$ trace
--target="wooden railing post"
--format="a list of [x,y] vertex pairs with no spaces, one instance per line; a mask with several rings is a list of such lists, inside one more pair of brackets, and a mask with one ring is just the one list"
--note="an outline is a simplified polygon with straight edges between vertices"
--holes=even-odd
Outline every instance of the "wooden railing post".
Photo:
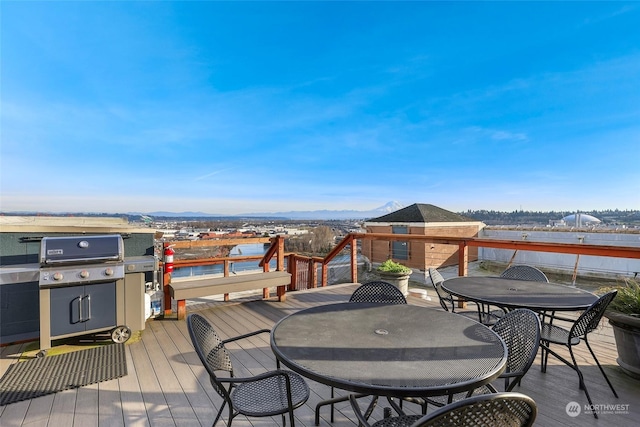
[[297,262],[295,254],[292,254],[288,255],[288,271],[291,275],[291,283],[288,290],[293,291],[297,290]]
[[458,262],[459,270],[459,276],[466,276],[468,273],[468,247],[466,241],[460,241],[459,244]]
[[[276,258],[276,271],[284,271],[284,237],[279,235],[276,238],[277,247]],[[277,296],[279,301],[283,302],[286,300],[286,296],[287,286],[277,286]],[[268,288],[263,289],[263,297],[268,299]],[[265,263],[265,266],[268,270],[268,263]]]
[[[225,277],[229,277],[229,269],[230,261],[229,259],[225,259],[223,263],[223,276]],[[223,296],[223,300],[226,302],[230,301],[230,295],[229,293],[225,293]]]
[[321,265],[321,286],[323,287],[327,286],[328,277],[328,264],[324,262],[322,262]]
[[[458,245],[459,247],[458,254],[458,258],[459,276],[467,276],[468,272],[468,247],[465,241],[460,241]],[[458,308],[467,308],[466,301],[461,298],[458,301]]]
[[351,282],[353,283],[357,283],[358,278],[357,273],[357,243],[355,238],[351,238],[351,252],[350,250],[351,258]]
[[276,237],[277,241],[277,255],[276,253],[277,261],[277,266],[276,270],[279,271],[284,271],[284,237],[279,235]]
[[229,263],[230,263],[228,259],[225,259],[223,263],[223,275],[224,277],[228,277],[229,275]]
[[311,258],[309,261],[308,266],[308,276],[309,282],[307,286],[307,288],[316,288],[317,278],[316,265],[315,261]]

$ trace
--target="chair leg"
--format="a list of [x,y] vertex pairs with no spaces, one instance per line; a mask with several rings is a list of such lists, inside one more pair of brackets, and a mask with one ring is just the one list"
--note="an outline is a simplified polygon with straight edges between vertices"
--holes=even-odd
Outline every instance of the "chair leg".
[[[295,427],[294,414],[293,408],[291,408],[289,412],[290,421],[290,425],[291,427]],[[283,426],[287,427],[286,426],[286,419],[284,414],[282,415],[283,419]]]
[[319,427],[320,419],[320,408],[323,406],[330,405],[330,419],[332,424],[334,421],[334,403],[348,400],[348,397],[344,397],[336,398],[335,396],[334,387],[331,387],[331,398],[320,402],[316,405],[315,414],[315,425]]
[[[584,391],[590,406],[593,410],[593,403],[587,389],[582,372],[579,368],[572,349],[572,346],[567,346],[572,360],[572,363],[548,347],[545,348],[546,356],[547,358],[549,353],[553,354],[557,358],[568,366],[572,368],[578,374],[579,380],[579,388]],[[597,419],[598,417],[596,412],[592,410],[593,416]]]
[[[335,411],[334,402],[331,402],[330,405],[330,420],[332,424],[334,421],[334,413]],[[331,398],[334,399],[335,397],[335,388],[333,387],[331,387]]]
[[[331,389],[331,398],[320,402],[316,405],[315,414],[315,424],[317,427],[320,423],[320,409],[322,406],[331,405],[331,423],[335,422],[334,421],[334,404],[340,402],[349,401],[349,396],[343,396],[335,397],[334,392],[334,388]],[[359,394],[355,397],[358,398],[369,396],[364,394]]]
[[586,345],[599,368],[601,372],[613,393],[616,398],[618,398],[619,397],[613,386],[601,365],[598,360],[587,339],[585,335],[584,340]]
[[[227,402],[225,399],[223,402],[223,404],[218,412],[216,417],[212,425],[212,427],[215,427],[216,424],[220,418],[223,411]],[[229,427],[231,423],[231,410],[230,412],[230,416],[228,424]]]
[[549,348],[546,348],[545,351],[545,358],[544,356],[545,364],[545,373],[548,367],[548,360],[550,352]]
[[539,346],[541,355],[541,372],[546,373],[548,365],[548,361],[549,353],[551,350],[549,348],[551,343],[548,341],[541,341]]
[[399,406],[401,410],[403,408],[402,403],[404,401],[414,403],[420,406],[422,411],[422,415],[426,415],[427,411],[428,403],[426,399],[418,397],[419,398],[411,397],[405,397],[407,398],[402,398],[401,397]]
[[590,396],[585,383],[583,374],[579,368],[573,352],[572,350],[572,346],[568,346],[569,350],[573,363],[572,368],[577,372],[579,377],[580,387],[585,393],[586,396],[593,414],[596,419],[598,418],[597,413],[593,409],[593,403]]
[[377,403],[378,397],[379,396],[372,396],[372,399],[365,412],[365,419],[367,419],[370,417],[374,410]]

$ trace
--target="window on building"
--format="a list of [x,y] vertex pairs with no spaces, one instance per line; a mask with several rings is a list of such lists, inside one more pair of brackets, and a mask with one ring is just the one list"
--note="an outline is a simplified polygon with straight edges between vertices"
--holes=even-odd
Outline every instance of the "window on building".
[[[392,241],[392,258],[399,260],[409,260],[409,252],[408,250],[409,246],[407,241]],[[408,226],[392,226],[392,234],[408,234]]]

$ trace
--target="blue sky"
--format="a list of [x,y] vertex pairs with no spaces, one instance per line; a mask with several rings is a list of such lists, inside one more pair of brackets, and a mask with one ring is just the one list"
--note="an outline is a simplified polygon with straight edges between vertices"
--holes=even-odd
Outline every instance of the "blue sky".
[[403,204],[430,203],[455,212],[470,209],[556,211],[640,208],[640,2],[318,2],[46,2],[1,1],[1,82],[0,211],[109,212],[197,211],[216,214],[328,209],[370,210],[395,199]]

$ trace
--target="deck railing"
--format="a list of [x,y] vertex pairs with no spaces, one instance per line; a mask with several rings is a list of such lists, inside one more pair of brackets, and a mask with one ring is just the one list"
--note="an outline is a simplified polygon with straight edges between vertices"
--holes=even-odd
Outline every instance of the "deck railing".
[[[458,272],[460,276],[468,275],[468,256],[470,247],[481,247],[498,249],[531,251],[566,254],[636,259],[640,259],[640,247],[562,243],[549,243],[518,240],[506,240],[415,235],[374,233],[351,233],[346,236],[324,257],[310,257],[284,251],[284,236],[269,238],[243,238],[203,241],[196,244],[200,246],[209,245],[234,245],[259,242],[263,243],[270,242],[271,244],[263,256],[241,256],[187,260],[179,260],[174,263],[176,267],[200,266],[214,264],[224,264],[223,274],[226,278],[229,274],[229,264],[236,261],[259,260],[259,265],[265,272],[269,271],[269,264],[276,257],[276,270],[281,271],[285,270],[285,258],[287,271],[292,274],[292,281],[288,290],[298,290],[328,285],[328,264],[338,256],[346,252],[350,261],[350,282],[358,283],[357,252],[357,240],[394,241],[407,241],[438,244],[454,245],[458,247]],[[170,278],[165,277],[165,283],[169,283]],[[177,242],[169,242],[164,245],[175,244]],[[179,242],[180,246],[188,244]]]
[[[346,251],[350,256],[351,273],[350,282],[358,283],[357,254],[357,240],[396,241],[410,241],[415,242],[453,245],[458,246],[458,275],[463,276],[468,275],[468,256],[470,247],[480,247],[512,250],[516,251],[520,250],[566,254],[611,257],[635,259],[640,259],[640,247],[564,243],[550,243],[513,240],[505,240],[474,238],[467,238],[398,234],[370,233],[350,233],[337,244],[330,253],[323,258],[308,258],[314,264],[313,271],[316,271],[315,265],[320,265],[321,276],[320,281],[320,286],[327,286],[327,268],[330,261]],[[307,287],[314,287],[316,282],[315,277],[310,277]],[[300,259],[305,257],[296,257]]]

